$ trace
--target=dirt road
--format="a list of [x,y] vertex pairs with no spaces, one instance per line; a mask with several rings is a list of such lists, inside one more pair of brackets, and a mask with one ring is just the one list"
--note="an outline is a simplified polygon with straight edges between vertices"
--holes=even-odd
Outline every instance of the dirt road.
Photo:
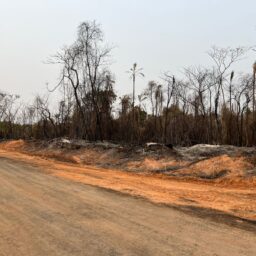
[[156,205],[141,199],[59,178],[47,174],[39,169],[17,161],[0,158],[0,256],[10,256],[71,255],[178,255],[256,255],[256,229],[254,224],[250,224],[250,230],[243,229],[185,213],[165,206]]

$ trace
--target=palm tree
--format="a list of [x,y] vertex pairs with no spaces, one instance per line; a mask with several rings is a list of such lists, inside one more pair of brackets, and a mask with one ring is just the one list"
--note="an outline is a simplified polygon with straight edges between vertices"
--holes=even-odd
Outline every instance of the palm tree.
[[256,61],[253,65],[253,111],[255,111],[255,87],[256,73]]
[[130,74],[133,81],[133,98],[132,102],[133,112],[134,114],[135,100],[135,86],[136,78],[137,76],[141,76],[143,77],[145,76],[142,72],[143,69],[141,68],[137,68],[137,63],[134,63],[131,69],[128,71],[126,71]]
[[256,115],[255,110],[256,112],[255,107],[255,89],[256,83],[255,85],[256,81],[256,61],[253,65],[253,89],[252,87],[253,91],[252,99],[253,101],[253,105],[252,109],[253,113],[253,142],[255,145],[255,129]]

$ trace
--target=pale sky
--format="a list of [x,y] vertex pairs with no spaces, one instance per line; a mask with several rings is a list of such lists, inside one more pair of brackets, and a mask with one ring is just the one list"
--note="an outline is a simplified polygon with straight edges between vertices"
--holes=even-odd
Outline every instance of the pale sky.
[[[138,80],[138,91],[145,87],[149,80],[158,80],[163,72],[168,71],[178,76],[182,75],[182,68],[192,65],[210,65],[210,60],[206,53],[212,45],[224,47],[250,46],[256,44],[256,0],[250,0],[128,0],[14,0],[0,0],[0,89],[13,93],[19,94],[26,100],[31,99],[37,93],[45,93],[47,81],[52,87],[57,83],[59,67],[44,64],[48,57],[54,54],[63,46],[72,43],[76,37],[77,26],[83,21],[94,20],[101,24],[105,34],[106,41],[110,44],[116,46],[112,53],[113,59],[112,71],[116,78],[116,91],[120,94],[130,93],[132,89],[131,82],[126,72],[136,61],[144,70],[146,78]],[[234,67],[242,71],[251,72],[252,63],[256,60],[256,52],[250,52],[249,57]]]

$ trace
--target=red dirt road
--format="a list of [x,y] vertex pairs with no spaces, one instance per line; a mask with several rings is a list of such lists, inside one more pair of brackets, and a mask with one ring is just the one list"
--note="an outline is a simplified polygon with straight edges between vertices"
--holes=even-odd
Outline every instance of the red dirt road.
[[59,177],[90,185],[96,186],[131,195],[145,198],[153,202],[172,205],[185,206],[216,210],[238,217],[256,221],[256,186],[241,186],[229,184],[221,184],[193,181],[185,181],[172,178],[168,178],[165,176],[160,176],[141,174],[130,173],[122,171],[105,169],[89,166],[80,166],[76,164],[70,164],[28,155],[15,152],[11,152],[0,150],[0,156],[18,160],[32,164],[35,166],[43,167],[43,170],[53,176]]
[[[47,172],[41,167],[34,167],[30,164],[11,159],[3,158],[4,153],[1,153],[0,164],[0,256],[57,255],[141,255],[224,255],[231,256],[256,255],[256,231],[255,224],[248,223],[240,227],[232,225],[227,216],[220,221],[216,221],[179,211],[169,207],[153,204],[142,199],[132,197],[76,182],[75,180],[61,178],[64,171],[57,170],[49,172],[49,168]],[[92,179],[88,183],[95,179],[104,180],[104,176],[99,177],[99,169],[94,176],[91,169],[90,174],[79,174]],[[118,184],[122,181],[113,178],[113,185]],[[180,188],[184,187],[184,183],[179,183]],[[39,158],[36,165],[40,163]]]

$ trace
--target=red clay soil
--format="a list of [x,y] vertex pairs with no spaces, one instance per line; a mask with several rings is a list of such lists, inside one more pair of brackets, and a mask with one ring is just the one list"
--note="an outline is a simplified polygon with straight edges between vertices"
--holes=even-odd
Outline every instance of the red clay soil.
[[[250,164],[241,158],[232,161],[226,156],[219,157],[220,163],[216,158],[195,164],[192,168],[195,172],[205,166],[209,172],[212,168],[215,172],[218,168],[222,169],[224,163],[227,164],[232,174],[235,178],[231,181],[226,180],[204,181],[200,179],[190,178],[171,177],[161,174],[127,172],[119,170],[96,167],[86,165],[63,162],[55,159],[48,159],[33,155],[32,153],[28,154],[17,152],[24,150],[24,141],[15,141],[0,145],[0,157],[5,157],[10,159],[22,161],[38,167],[50,175],[71,180],[82,183],[109,189],[131,195],[145,198],[153,202],[174,205],[190,206],[217,210],[239,217],[251,220],[256,220],[256,187],[254,178],[246,178],[246,181],[240,182],[244,179],[239,173],[235,174],[235,170],[240,173],[240,168],[250,168]],[[183,172],[189,172],[185,168]]]

